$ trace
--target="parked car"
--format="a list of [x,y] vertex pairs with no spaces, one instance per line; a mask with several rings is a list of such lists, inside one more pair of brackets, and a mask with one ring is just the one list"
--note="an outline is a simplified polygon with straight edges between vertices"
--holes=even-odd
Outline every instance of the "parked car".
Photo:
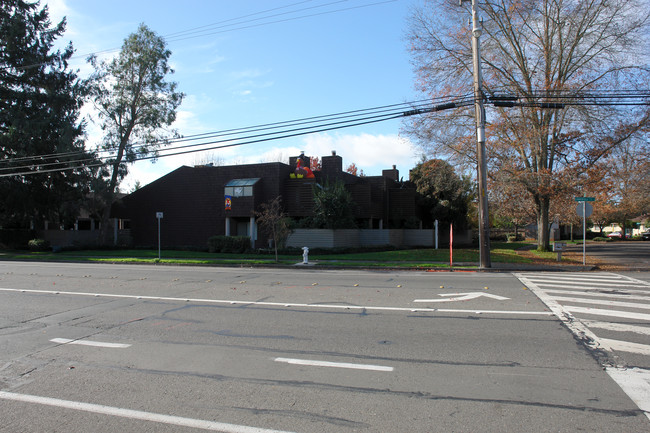
[[649,240],[650,240],[650,230],[647,231],[642,233],[641,236],[642,240],[646,241]]
[[612,232],[607,235],[608,238],[618,238],[618,239],[622,238],[622,233],[620,232]]

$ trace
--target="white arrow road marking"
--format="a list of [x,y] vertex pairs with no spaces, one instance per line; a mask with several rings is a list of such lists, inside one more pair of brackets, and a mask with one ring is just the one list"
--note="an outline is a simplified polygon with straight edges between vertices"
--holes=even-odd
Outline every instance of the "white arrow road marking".
[[69,344],[91,346],[95,347],[114,348],[127,348],[131,346],[130,344],[113,343],[105,342],[99,342],[87,340],[76,340],[61,338],[54,338],[49,341],[60,344]]
[[284,358],[275,358],[274,361],[296,365],[342,368],[366,370],[380,371],[389,372],[394,370],[394,367],[362,364],[341,363],[313,360],[308,360]]
[[120,417],[166,424],[225,433],[291,433],[282,431],[269,429],[245,426],[212,421],[188,418],[121,408],[75,401],[64,400],[53,398],[7,392],[0,391],[0,399],[38,404],[75,410]]
[[637,368],[627,369],[621,368],[609,367],[605,370],[619,385],[625,392],[637,405],[641,410],[645,412],[646,416],[650,419],[650,371]]
[[445,302],[449,302],[462,301],[474,299],[481,297],[486,297],[498,300],[507,300],[511,298],[509,298],[497,295],[487,293],[479,292],[470,292],[466,293],[461,293],[439,294],[439,296],[451,296],[451,298],[441,299],[417,299],[412,302],[418,303]]

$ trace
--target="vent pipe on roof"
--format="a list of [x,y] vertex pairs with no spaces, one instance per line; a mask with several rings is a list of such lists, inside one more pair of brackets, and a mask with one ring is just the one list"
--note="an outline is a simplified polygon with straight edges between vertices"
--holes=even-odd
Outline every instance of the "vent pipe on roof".
[[336,150],[332,150],[331,153],[332,156],[336,156]]

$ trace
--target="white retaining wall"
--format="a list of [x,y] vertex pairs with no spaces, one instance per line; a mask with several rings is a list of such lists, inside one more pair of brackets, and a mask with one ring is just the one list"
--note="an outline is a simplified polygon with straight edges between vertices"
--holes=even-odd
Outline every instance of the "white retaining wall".
[[429,247],[434,245],[434,235],[433,230],[389,229],[390,230],[367,229],[344,229],[340,230],[318,229],[295,229],[288,237],[286,245],[289,247],[298,247],[307,246],[311,248],[324,248],[347,247],[354,248],[356,247],[390,245],[397,246],[425,246]]

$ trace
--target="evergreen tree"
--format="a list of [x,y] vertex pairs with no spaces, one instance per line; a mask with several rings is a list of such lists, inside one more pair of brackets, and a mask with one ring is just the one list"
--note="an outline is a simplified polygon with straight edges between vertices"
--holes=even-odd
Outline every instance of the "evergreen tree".
[[350,193],[342,182],[338,181],[333,184],[327,183],[323,186],[314,187],[314,214],[310,219],[310,225],[314,228],[337,229],[348,229],[357,227],[354,216],[354,208],[355,204]]
[[472,185],[469,179],[458,176],[452,166],[446,161],[438,159],[432,159],[421,163],[411,170],[410,177],[421,197],[420,204],[424,208],[429,209],[432,220],[437,220],[447,223],[454,223],[456,228],[465,228],[468,224],[467,216],[472,196]]
[[96,70],[90,79],[90,94],[99,116],[101,126],[104,133],[103,148],[114,155],[108,163],[110,167],[110,174],[101,191],[106,205],[102,213],[102,226],[104,241],[108,240],[108,232],[110,207],[120,182],[128,173],[127,164],[135,162],[139,158],[156,153],[159,147],[166,144],[170,138],[179,136],[176,132],[168,130],[176,118],[176,111],[185,95],[177,90],[177,83],[167,81],[167,76],[174,72],[168,63],[171,53],[163,39],[142,23],[136,32],[126,38],[118,56],[108,62],[99,60],[94,56],[89,57],[89,61]]
[[46,7],[40,8],[39,3],[30,3],[20,0],[0,0],[0,197],[0,227],[26,228],[33,224],[37,226],[44,220],[63,224],[74,217],[78,210],[71,203],[80,204],[88,179],[86,169],[69,169],[81,165],[77,161],[85,159],[83,138],[84,126],[79,117],[84,94],[84,86],[75,73],[68,69],[68,61],[74,52],[71,43],[62,50],[53,50],[54,41],[65,32],[65,19],[53,27]]

